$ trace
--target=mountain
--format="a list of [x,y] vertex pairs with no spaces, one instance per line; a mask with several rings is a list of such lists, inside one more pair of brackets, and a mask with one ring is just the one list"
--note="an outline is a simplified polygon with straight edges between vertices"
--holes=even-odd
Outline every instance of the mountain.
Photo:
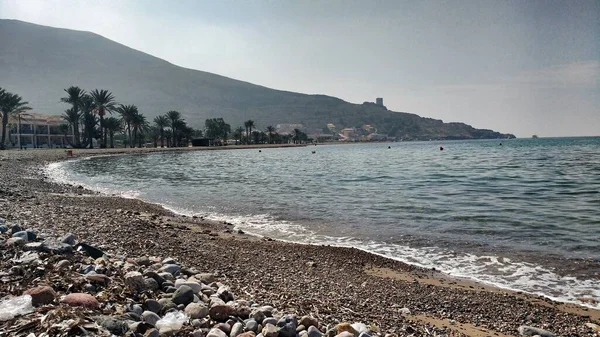
[[369,124],[377,128],[378,132],[406,139],[460,139],[505,138],[514,136],[489,130],[477,129],[462,123],[447,123],[409,113],[394,112],[373,103],[353,104],[334,97],[322,95],[309,95],[272,89],[206,72],[180,67],[163,60],[120,44],[93,33],[48,27],[14,20],[0,20],[0,86],[23,96],[36,111],[53,114],[61,114],[68,106],[58,101],[64,96],[63,89],[73,85],[89,90],[97,88],[112,91],[120,103],[137,105],[142,113],[152,118],[169,110],[179,110],[192,127],[203,127],[205,118],[222,117],[234,127],[241,125],[245,120],[252,119],[262,130],[265,126],[286,123],[302,123],[309,133],[321,131],[329,122],[339,127],[352,127]]

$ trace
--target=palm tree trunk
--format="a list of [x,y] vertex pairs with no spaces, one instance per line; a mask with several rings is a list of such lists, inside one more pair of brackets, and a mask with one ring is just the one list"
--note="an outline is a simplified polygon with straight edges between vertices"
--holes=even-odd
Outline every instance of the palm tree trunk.
[[100,118],[100,148],[105,148],[106,146],[106,135],[104,131],[104,119],[103,114],[99,114]]
[[112,131],[110,131],[110,147],[113,148],[114,148],[114,132]]
[[4,112],[2,115],[2,134],[0,142],[0,149],[3,150],[5,149],[5,141],[6,131],[6,127],[8,123],[8,113]]
[[164,147],[164,139],[163,135],[164,131],[161,127],[160,131],[161,143],[161,148]]
[[127,127],[129,140],[129,144],[130,148],[133,148],[132,138],[130,122],[127,122]]

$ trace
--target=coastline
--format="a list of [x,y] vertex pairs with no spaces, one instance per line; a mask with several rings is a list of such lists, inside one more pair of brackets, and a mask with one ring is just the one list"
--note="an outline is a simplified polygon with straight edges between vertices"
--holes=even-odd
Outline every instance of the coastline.
[[[449,277],[357,249],[295,244],[235,233],[225,224],[177,215],[157,205],[134,199],[106,196],[74,186],[60,185],[48,180],[38,168],[48,163],[67,159],[63,150],[0,151],[0,199],[7,200],[0,203],[0,218],[28,220],[34,228],[62,234],[71,232],[90,242],[97,242],[112,252],[124,251],[153,255],[169,255],[201,270],[217,271],[235,292],[301,315],[312,313],[325,322],[358,321],[379,326],[383,331],[402,335],[401,327],[409,324],[426,327],[437,334],[451,332],[473,336],[500,335],[518,335],[517,328],[523,324],[546,328],[558,334],[594,335],[584,324],[600,320],[600,311],[571,304],[559,303],[540,297],[492,287]],[[224,148],[127,149],[73,150],[73,157],[146,153],[161,151],[211,150],[249,148],[229,146]],[[411,315],[401,315],[400,308],[409,308]],[[198,235],[186,235],[194,231]]]

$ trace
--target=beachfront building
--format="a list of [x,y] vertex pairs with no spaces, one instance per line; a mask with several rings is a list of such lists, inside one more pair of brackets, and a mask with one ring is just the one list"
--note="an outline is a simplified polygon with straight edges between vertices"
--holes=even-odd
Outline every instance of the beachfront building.
[[383,98],[379,97],[377,98],[376,99],[376,105],[381,106],[383,106]]
[[[69,147],[69,142],[73,143],[73,137],[71,127],[66,136],[61,129],[61,125],[67,125],[60,115],[50,115],[33,112],[26,112],[18,115],[10,116],[5,140],[7,148],[46,148]],[[2,131],[0,127],[0,137]]]

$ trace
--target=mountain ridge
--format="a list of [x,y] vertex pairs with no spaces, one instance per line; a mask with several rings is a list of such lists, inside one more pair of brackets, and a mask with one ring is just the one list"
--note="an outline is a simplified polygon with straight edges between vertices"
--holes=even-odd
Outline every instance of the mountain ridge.
[[112,91],[120,103],[135,104],[150,118],[170,110],[179,110],[193,127],[202,127],[206,118],[222,117],[234,127],[251,118],[262,128],[269,124],[300,123],[306,126],[308,132],[318,132],[330,122],[340,127],[352,127],[364,124],[376,126],[381,133],[402,139],[452,139],[511,138],[515,136],[484,129],[476,129],[464,123],[445,123],[436,119],[421,117],[412,113],[390,111],[374,104],[355,104],[336,97],[318,94],[306,94],[275,89],[200,70],[185,68],[91,32],[43,26],[16,20],[0,19],[0,63],[0,86],[23,96],[37,111],[59,115],[68,107],[59,101],[64,95],[63,89],[74,84],[88,90],[99,88]]

